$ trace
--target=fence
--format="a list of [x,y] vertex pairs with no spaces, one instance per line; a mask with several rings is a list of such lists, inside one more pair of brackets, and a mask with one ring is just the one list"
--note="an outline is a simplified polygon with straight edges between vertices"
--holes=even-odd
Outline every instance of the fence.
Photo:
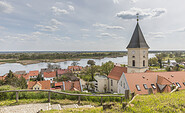
[[100,102],[102,106],[103,101],[103,97],[120,97],[121,99],[121,104],[123,100],[123,98],[124,96],[127,100],[129,97],[129,93],[127,92],[130,92],[126,90],[125,92],[125,96],[119,95],[100,95],[92,94],[94,95],[86,94],[76,94],[72,93],[74,94],[70,93],[62,92],[50,90],[8,90],[6,91],[0,91],[0,93],[12,92],[16,92],[16,102],[18,102],[19,98],[19,92],[39,92],[37,91],[44,92],[48,92],[48,102],[52,101],[51,100],[51,91],[53,93],[64,94],[65,95],[78,96],[78,104],[80,104],[81,98],[81,96],[88,96],[101,97],[101,101]]

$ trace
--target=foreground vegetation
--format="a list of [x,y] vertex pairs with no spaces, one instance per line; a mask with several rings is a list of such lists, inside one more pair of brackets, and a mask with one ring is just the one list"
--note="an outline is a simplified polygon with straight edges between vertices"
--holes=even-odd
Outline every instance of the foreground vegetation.
[[159,94],[161,93],[149,95],[141,95],[137,96],[130,106],[124,109],[121,108],[121,104],[120,103],[116,103],[116,105],[110,109],[105,111],[104,112],[102,107],[92,108],[87,108],[73,109],[59,110],[61,111],[56,110],[46,111],[43,113],[73,113],[71,112],[78,113],[104,113],[102,112],[109,113],[118,113],[123,112],[128,113],[126,112],[133,113],[176,113],[185,112],[185,90],[181,90],[183,91],[178,91],[171,94],[169,93],[165,93]]

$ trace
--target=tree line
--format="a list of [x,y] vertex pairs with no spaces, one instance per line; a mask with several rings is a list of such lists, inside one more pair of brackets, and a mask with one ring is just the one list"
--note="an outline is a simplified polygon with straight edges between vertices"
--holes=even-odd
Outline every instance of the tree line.
[[114,57],[123,56],[127,54],[123,52],[97,52],[87,53],[89,52],[83,53],[79,53],[67,52],[61,53],[55,52],[57,53],[18,53],[0,54],[0,59],[12,59],[25,60],[29,60],[44,59],[64,59],[79,58],[97,57]]

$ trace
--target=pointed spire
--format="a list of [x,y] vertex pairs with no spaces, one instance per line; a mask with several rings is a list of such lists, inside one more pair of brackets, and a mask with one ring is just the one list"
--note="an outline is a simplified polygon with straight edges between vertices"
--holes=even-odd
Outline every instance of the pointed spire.
[[139,13],[135,14],[137,15],[137,23],[139,20]]
[[139,25],[138,20],[139,22],[138,15],[137,13],[137,24],[131,39],[129,45],[128,44],[127,48],[149,48],[148,44],[146,42],[142,32]]

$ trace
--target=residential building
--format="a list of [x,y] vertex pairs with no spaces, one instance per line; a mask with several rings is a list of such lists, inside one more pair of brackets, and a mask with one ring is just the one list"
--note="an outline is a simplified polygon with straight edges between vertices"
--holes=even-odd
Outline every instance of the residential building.
[[68,66],[68,69],[71,70],[72,73],[76,74],[80,74],[82,72],[83,68],[82,66]]
[[27,71],[18,71],[14,72],[14,74],[19,75],[21,75],[22,73],[22,75],[27,73],[25,72]]
[[46,89],[50,90],[51,87],[50,82],[51,81],[29,81],[28,84],[28,89],[37,90]]
[[80,81],[65,81],[61,82],[55,83],[55,89],[58,90],[71,91],[78,91],[82,92],[83,90],[82,86]]
[[72,73],[71,70],[67,69],[58,69],[57,72],[57,76],[59,77],[63,75],[68,73]]
[[108,92],[112,92],[117,93],[118,91],[118,83],[120,79],[123,74],[123,73],[127,73],[127,67],[125,67],[115,66],[111,71],[107,77],[108,77]]
[[107,76],[103,75],[97,75],[94,77],[97,82],[97,92],[99,92],[104,93],[108,91],[108,81]]
[[29,71],[28,75],[29,75],[30,78],[37,78],[39,74],[39,71],[37,70],[33,71]]
[[44,72],[43,74],[44,80],[50,80],[51,82],[52,83],[54,79],[55,77],[56,79],[56,71],[51,71],[53,72]]

